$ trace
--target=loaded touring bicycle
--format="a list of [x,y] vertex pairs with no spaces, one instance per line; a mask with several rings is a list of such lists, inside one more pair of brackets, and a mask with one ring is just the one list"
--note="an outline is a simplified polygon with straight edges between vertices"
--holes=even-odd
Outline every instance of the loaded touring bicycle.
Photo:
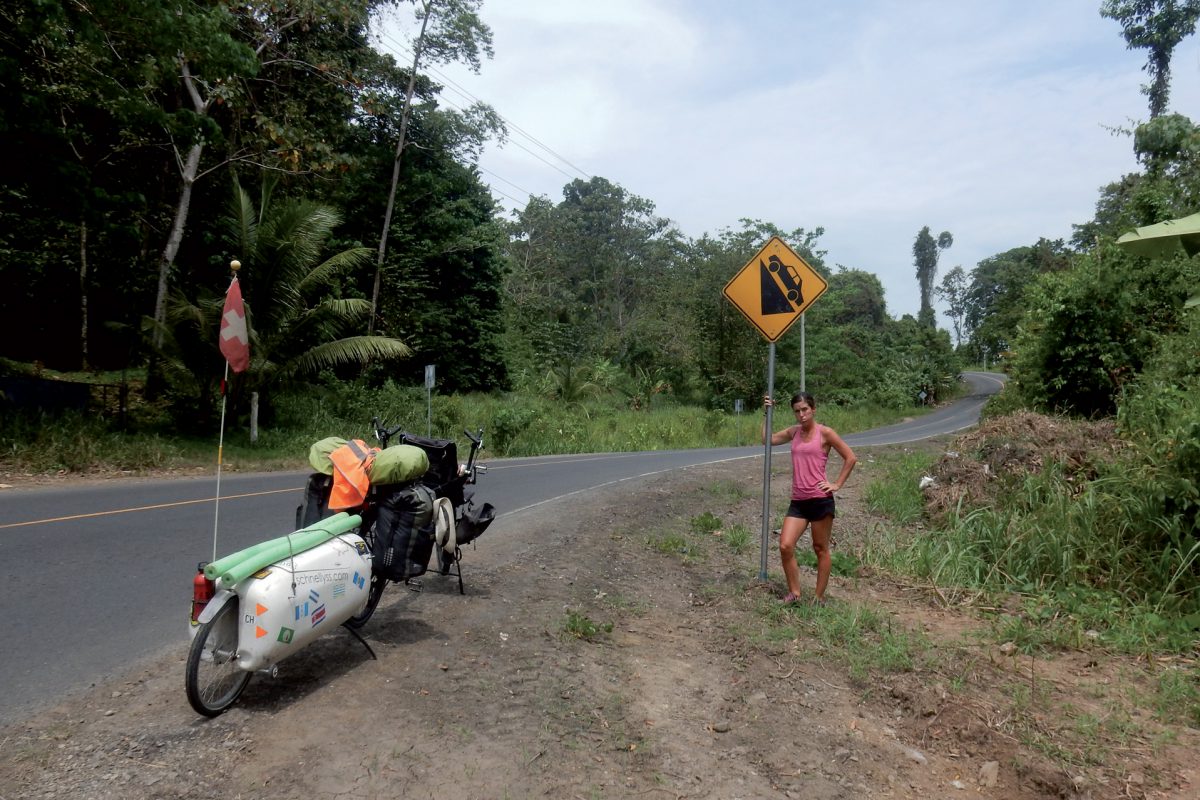
[[436,552],[438,574],[457,578],[460,593],[465,593],[461,564],[464,546],[482,535],[496,515],[491,503],[475,506],[469,487],[486,468],[476,462],[483,445],[482,433],[465,432],[471,443],[468,461],[459,464],[455,442],[389,430],[376,419],[372,423],[381,447],[369,448],[360,440],[325,439],[313,445],[309,460],[315,471],[307,479],[303,504],[296,509],[296,531],[202,566],[195,578],[191,628],[192,642],[186,665],[185,686],[190,704],[200,715],[217,716],[237,701],[253,673],[277,674],[277,663],[340,624],[365,643],[357,631],[371,618],[389,581],[419,587],[413,580],[425,574]]

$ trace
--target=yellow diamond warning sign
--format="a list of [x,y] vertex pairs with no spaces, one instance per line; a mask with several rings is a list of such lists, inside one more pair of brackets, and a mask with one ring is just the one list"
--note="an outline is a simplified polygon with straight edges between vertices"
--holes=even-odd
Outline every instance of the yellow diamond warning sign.
[[723,293],[763,335],[770,342],[775,342],[828,287],[828,283],[778,237],[773,237],[725,286]]

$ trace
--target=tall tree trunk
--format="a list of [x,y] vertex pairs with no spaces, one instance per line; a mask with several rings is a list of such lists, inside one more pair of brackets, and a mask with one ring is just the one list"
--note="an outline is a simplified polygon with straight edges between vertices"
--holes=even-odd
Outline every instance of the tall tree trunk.
[[383,263],[385,259],[387,242],[394,206],[400,171],[402,154],[406,143],[406,135],[411,113],[415,84],[427,26],[434,0],[428,0],[424,5],[425,12],[420,31],[414,49],[414,55],[404,102],[391,182],[377,256],[368,329],[368,335],[373,335],[377,316]]
[[170,233],[160,261],[158,286],[154,316],[155,326],[153,341],[156,350],[161,347],[163,338],[163,326],[165,322],[165,308],[169,274],[172,269],[184,235],[190,207],[190,200],[203,149],[203,143],[196,143],[190,149],[181,174],[182,183],[180,195]]
[[[202,139],[192,145],[185,160],[180,164],[181,180],[181,190],[172,227],[159,264],[159,276],[154,315],[155,328],[153,335],[153,344],[156,351],[161,347],[163,340],[163,327],[165,323],[165,308],[169,277],[179,250],[186,228],[193,185],[197,177],[204,145]],[[197,115],[206,116],[209,102],[201,97],[193,79],[188,62],[181,54],[179,60],[184,86],[192,100]]]
[[170,234],[167,238],[167,246],[163,248],[162,257],[158,263],[158,293],[154,308],[154,318],[155,324],[154,341],[155,349],[162,347],[162,326],[167,322],[167,283],[170,272],[175,265],[175,258],[179,253],[179,247],[184,240],[184,232],[187,228],[187,214],[192,208],[192,186],[196,180],[196,175],[200,166],[200,157],[204,150],[204,145],[196,143],[188,153],[181,177],[182,183],[179,192],[179,204],[175,206],[175,218],[170,227]]

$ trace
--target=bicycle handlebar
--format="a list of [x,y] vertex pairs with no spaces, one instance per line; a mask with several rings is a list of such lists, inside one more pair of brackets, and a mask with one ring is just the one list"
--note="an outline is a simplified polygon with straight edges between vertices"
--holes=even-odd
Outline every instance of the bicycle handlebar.
[[[390,430],[382,423],[377,415],[370,420],[376,437],[382,447],[387,447],[391,438],[402,430],[404,424],[399,424]],[[468,463],[472,465],[476,453],[483,448],[483,428],[481,427],[475,435],[468,430],[463,431],[472,444],[470,457]]]

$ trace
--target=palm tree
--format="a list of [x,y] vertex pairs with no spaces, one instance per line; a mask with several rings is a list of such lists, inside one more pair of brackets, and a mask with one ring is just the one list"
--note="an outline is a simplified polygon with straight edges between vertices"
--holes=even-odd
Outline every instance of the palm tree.
[[349,248],[320,262],[324,244],[343,219],[335,209],[310,200],[289,198],[273,204],[271,197],[273,184],[266,182],[256,209],[246,191],[235,182],[233,204],[225,221],[228,240],[244,266],[239,278],[246,301],[251,337],[251,373],[260,388],[278,388],[317,376],[323,369],[359,365],[411,356],[410,348],[395,338],[375,335],[352,335],[370,316],[369,300],[333,297],[336,280],[344,271],[370,264],[373,251],[365,247]]
[[[348,248],[321,261],[327,240],[343,219],[335,209],[309,200],[288,198],[272,202],[273,183],[264,183],[257,208],[236,180],[229,214],[223,221],[228,243],[243,265],[238,277],[245,300],[251,352],[250,368],[239,376],[239,390],[266,394],[311,380],[328,368],[361,367],[373,363],[411,356],[411,349],[397,339],[375,335],[354,335],[368,320],[371,304],[365,299],[336,297],[337,280],[344,271],[370,264],[373,250],[363,247]],[[212,378],[222,361],[216,346],[224,295],[210,295],[193,300],[176,293],[171,300],[161,355],[174,368],[175,386],[189,393],[198,392],[201,412],[211,409]]]

